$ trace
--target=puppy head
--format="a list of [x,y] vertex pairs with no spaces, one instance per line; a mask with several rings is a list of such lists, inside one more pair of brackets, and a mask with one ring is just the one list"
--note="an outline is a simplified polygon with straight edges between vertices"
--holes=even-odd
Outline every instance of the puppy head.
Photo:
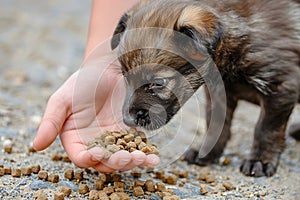
[[204,82],[204,76],[209,73],[215,51],[222,36],[222,30],[220,21],[211,9],[203,6],[199,2],[174,0],[166,1],[150,1],[142,1],[122,17],[115,31],[111,44],[113,49],[118,47],[119,59],[126,82],[126,96],[123,108],[123,114],[124,122],[130,126],[141,126],[147,129],[156,129],[167,123],[177,112],[180,108]]

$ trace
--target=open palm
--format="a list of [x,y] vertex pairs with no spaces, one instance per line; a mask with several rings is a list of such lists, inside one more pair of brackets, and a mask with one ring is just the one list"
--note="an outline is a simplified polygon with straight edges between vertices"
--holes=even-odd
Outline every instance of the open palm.
[[125,89],[123,84],[121,71],[119,66],[110,63],[104,59],[100,62],[90,62],[71,76],[49,99],[45,113],[34,142],[35,149],[40,150],[47,148],[55,139],[59,135],[63,146],[69,157],[75,165],[86,168],[92,167],[101,172],[111,172],[117,170],[127,170],[140,165],[153,166],[159,164],[159,158],[154,155],[146,155],[138,150],[133,152],[121,151],[115,153],[108,159],[103,159],[104,153],[100,146],[87,150],[87,143],[105,130],[114,131],[119,130],[126,127],[123,123],[121,111]]

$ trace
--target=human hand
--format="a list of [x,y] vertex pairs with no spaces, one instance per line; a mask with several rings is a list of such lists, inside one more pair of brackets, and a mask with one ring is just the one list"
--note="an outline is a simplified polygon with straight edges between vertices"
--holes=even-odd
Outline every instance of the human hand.
[[72,162],[79,167],[85,168],[92,167],[100,172],[112,172],[118,170],[128,170],[138,166],[156,166],[159,162],[159,158],[154,154],[146,155],[140,151],[135,151],[131,153],[124,151],[119,151],[115,153],[108,159],[104,159],[104,151],[98,146],[87,151],[87,143],[92,139],[106,130],[112,131],[127,127],[123,124],[121,110],[125,89],[123,82],[123,77],[119,66],[110,63],[111,55],[99,61],[93,60],[87,63],[79,70],[72,75],[50,98],[42,121],[33,144],[36,150],[42,150],[48,147],[55,139],[59,135],[64,148]]

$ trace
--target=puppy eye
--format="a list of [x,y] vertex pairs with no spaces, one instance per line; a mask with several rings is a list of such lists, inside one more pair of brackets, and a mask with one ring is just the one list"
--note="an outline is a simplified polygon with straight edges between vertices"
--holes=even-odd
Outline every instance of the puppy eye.
[[164,78],[154,78],[153,83],[150,85],[152,89],[158,89],[163,88],[167,86],[168,80]]

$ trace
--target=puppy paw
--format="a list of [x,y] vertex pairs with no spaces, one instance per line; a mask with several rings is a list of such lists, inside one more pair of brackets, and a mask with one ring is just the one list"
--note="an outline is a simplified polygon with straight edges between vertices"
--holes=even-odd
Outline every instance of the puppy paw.
[[198,164],[196,165],[204,166],[208,165],[212,163],[216,160],[216,157],[211,154],[206,155],[208,156],[203,157],[199,157],[199,152],[196,150],[192,148],[190,148],[185,154],[185,160],[189,163]]
[[276,167],[271,163],[269,163],[263,164],[262,161],[254,160],[244,160],[240,168],[240,171],[247,176],[251,176],[258,177],[265,176],[269,177],[275,174],[276,170]]
[[184,157],[184,158],[187,162],[191,164],[196,162],[195,161],[195,160],[198,156],[198,151],[192,148],[188,149],[187,152],[185,152]]

